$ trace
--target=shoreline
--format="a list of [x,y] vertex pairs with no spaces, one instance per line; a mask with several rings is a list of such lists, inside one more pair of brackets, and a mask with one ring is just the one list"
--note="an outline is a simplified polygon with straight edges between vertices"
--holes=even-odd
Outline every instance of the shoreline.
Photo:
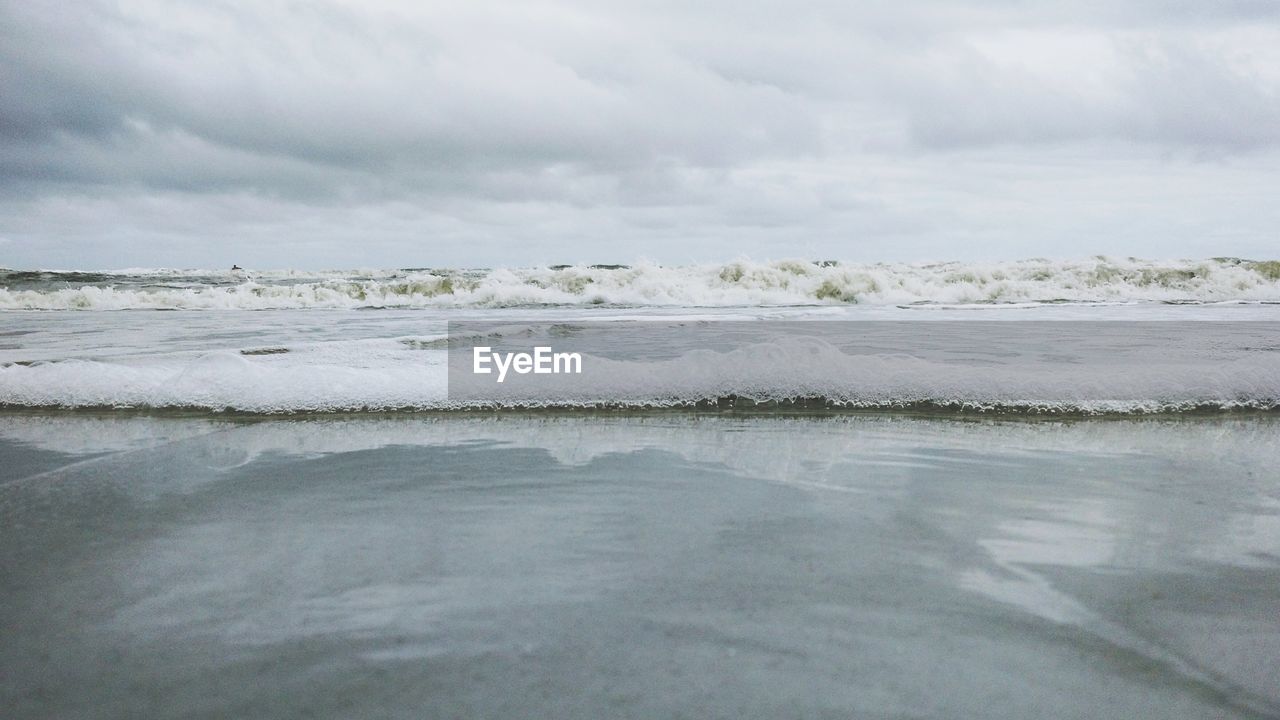
[[449,418],[524,417],[616,418],[637,417],[793,418],[890,417],[968,420],[1109,420],[1245,418],[1280,419],[1280,404],[1269,408],[1246,407],[1230,408],[1208,405],[1176,410],[1139,411],[1110,411],[1048,410],[1014,407],[988,409],[924,403],[886,407],[809,407],[771,401],[744,407],[714,403],[700,403],[673,407],[619,406],[583,406],[426,408],[304,410],[266,413],[230,409],[218,410],[196,407],[148,408],[32,406],[0,406],[0,417],[58,417],[204,419],[252,422],[339,419]]

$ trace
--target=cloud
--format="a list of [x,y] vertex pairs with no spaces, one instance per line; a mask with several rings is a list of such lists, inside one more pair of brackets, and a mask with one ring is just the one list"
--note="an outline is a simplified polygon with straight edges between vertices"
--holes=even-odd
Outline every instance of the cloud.
[[[469,242],[499,255],[506,236],[512,253],[641,254],[700,248],[781,254],[793,246],[825,254],[883,245],[946,257],[957,237],[1013,237],[1018,230],[976,213],[977,195],[1002,187],[1007,177],[1054,176],[1053,162],[1110,174],[1114,157],[1126,158],[1125,172],[1152,178],[1174,172],[1243,188],[1280,148],[1280,13],[1272,2],[1031,2],[811,3],[799,7],[753,1],[647,4],[556,1],[530,3],[183,2],[86,0],[74,5],[0,0],[0,229],[25,258],[156,254],[165,243],[184,251],[246,233],[246,213],[273,230],[263,256],[289,263],[303,246],[339,261],[380,246],[383,258],[424,243]],[[1049,196],[1020,198],[1053,219],[1066,210]],[[1262,229],[1272,216],[1251,206],[1242,225]],[[1020,254],[1052,254],[1052,232]],[[1159,212],[1149,199],[1134,204],[1142,212]],[[319,229],[305,219],[322,215],[330,225]],[[77,209],[60,222],[53,208]]]
[[183,12],[164,12],[143,3],[118,11],[102,4],[73,19],[47,7],[26,6],[9,17],[19,36],[6,43],[7,83],[14,89],[3,119],[7,144],[58,150],[70,138],[135,155],[183,137],[211,146],[340,169],[402,175],[431,171],[570,163],[593,167],[627,167],[672,157],[697,165],[724,164],[755,156],[811,150],[816,146],[813,114],[771,88],[732,83],[613,22],[567,18],[582,34],[565,31],[564,18],[502,14],[491,20],[478,11],[445,10],[408,16],[392,11],[362,13],[336,5],[256,4],[182,6]]
[[1233,33],[1111,33],[1033,31],[1012,31],[968,38],[965,52],[955,54],[949,63],[939,62],[936,73],[920,73],[900,86],[913,137],[924,146],[940,148],[1008,143],[1028,144],[1096,140],[1117,140],[1174,150],[1242,152],[1280,144],[1280,81],[1263,76],[1280,57],[1271,47],[1280,47],[1280,31],[1254,49],[1233,44]]

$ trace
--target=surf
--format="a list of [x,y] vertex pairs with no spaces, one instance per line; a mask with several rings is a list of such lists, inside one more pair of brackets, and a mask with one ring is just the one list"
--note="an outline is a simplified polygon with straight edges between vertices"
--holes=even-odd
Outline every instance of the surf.
[[553,265],[523,268],[239,271],[135,269],[114,272],[0,271],[0,310],[193,310],[491,308],[554,306],[699,307],[842,305],[899,305],[924,307],[1120,303],[1280,303],[1280,262],[1224,258],[1167,261],[1100,257],[1074,261],[1036,259],[989,263],[856,263],[798,260],[760,261],[744,260],[715,264]]

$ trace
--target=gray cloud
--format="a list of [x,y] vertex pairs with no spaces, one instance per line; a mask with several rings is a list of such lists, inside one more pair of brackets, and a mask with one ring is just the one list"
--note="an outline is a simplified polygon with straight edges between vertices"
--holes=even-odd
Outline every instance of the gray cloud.
[[[468,259],[451,247],[463,243],[479,263],[738,254],[845,256],[877,252],[908,258],[970,256],[972,240],[1013,255],[1071,254],[1081,244],[1063,233],[1089,231],[1111,239],[1118,254],[1160,247],[1135,236],[1135,227],[1176,240],[1175,254],[1232,242],[1218,254],[1242,254],[1273,241],[1275,213],[1256,191],[1275,189],[1277,176],[1264,170],[1280,150],[1280,10],[1272,2],[1033,2],[811,3],[802,7],[766,2],[633,4],[554,1],[516,7],[487,3],[85,2],[49,4],[0,0],[0,239],[0,264],[141,264],[163,255],[167,264],[221,263],[224,251],[274,264],[296,262],[300,252],[328,264],[414,264],[401,256],[423,253]],[[1078,177],[1165,178],[1179,176],[1178,193],[1136,184],[1128,207]],[[1184,202],[1201,182],[1208,196],[1234,187],[1234,232],[1203,234],[1222,205]],[[1073,215],[1072,200],[1109,208],[1110,219]],[[1009,206],[990,216],[993,192],[1009,193]],[[1010,218],[1058,225],[1028,229]]]

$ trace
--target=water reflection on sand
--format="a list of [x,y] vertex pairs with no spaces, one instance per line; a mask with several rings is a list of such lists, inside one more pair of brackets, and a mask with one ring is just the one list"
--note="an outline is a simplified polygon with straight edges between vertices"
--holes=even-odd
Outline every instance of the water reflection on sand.
[[480,716],[666,715],[696,707],[711,715],[833,714],[1015,717],[1048,706],[1065,715],[1258,716],[1280,713],[1273,668],[1280,657],[1280,561],[1280,421],[1270,415],[1077,421],[868,415],[812,418],[655,415],[414,416],[249,420],[66,415],[0,415],[0,457],[28,458],[0,487],[0,551],[4,556],[4,701],[20,717],[85,713],[119,717],[159,691],[172,700],[149,705],[151,717],[214,713],[232,706],[248,716],[303,712],[335,717],[378,710]]

